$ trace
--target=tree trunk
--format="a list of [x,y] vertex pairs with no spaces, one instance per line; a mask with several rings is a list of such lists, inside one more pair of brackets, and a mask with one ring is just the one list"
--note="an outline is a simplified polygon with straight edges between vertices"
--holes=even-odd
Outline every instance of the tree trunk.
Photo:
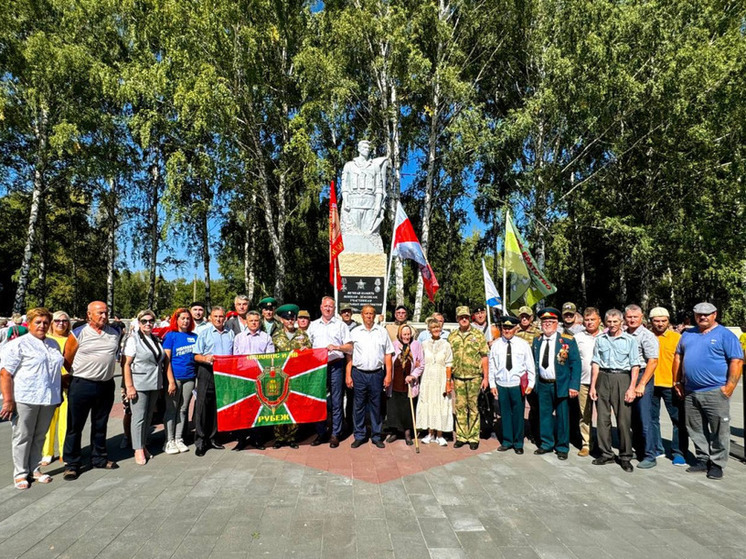
[[45,189],[44,176],[46,164],[45,155],[47,144],[47,130],[48,116],[46,108],[41,108],[34,125],[34,131],[37,143],[37,155],[34,170],[32,197],[24,252],[13,309],[13,313],[23,313],[26,301],[26,296],[28,287],[31,262],[35,241],[37,224],[39,219],[39,209],[43,199]]
[[118,227],[116,211],[118,205],[117,194],[117,186],[114,179],[109,179],[109,186],[110,190],[106,206],[107,210],[107,230],[107,289],[106,302],[111,316],[116,316],[114,285],[114,280],[116,253],[116,234]]
[[256,192],[253,192],[252,199],[251,210],[247,211],[244,247],[244,271],[245,291],[250,301],[253,301],[256,279],[254,265],[256,253],[256,233],[257,227],[256,220],[250,218],[251,211],[256,207]]
[[46,306],[47,287],[46,283],[47,277],[49,250],[47,232],[47,223],[45,203],[43,199],[40,205],[40,213],[38,230],[39,262],[37,297],[37,306],[44,307]]
[[206,210],[201,213],[200,218],[201,239],[202,249],[202,256],[204,267],[205,304],[209,309],[211,306],[211,297],[210,262],[209,239],[207,212]]
[[158,212],[160,177],[159,162],[157,158],[150,168],[151,182],[151,195],[150,204],[148,212],[148,219],[150,223],[150,239],[149,262],[149,281],[147,305],[149,309],[155,310],[154,308],[156,300],[156,287],[157,257],[160,235]]

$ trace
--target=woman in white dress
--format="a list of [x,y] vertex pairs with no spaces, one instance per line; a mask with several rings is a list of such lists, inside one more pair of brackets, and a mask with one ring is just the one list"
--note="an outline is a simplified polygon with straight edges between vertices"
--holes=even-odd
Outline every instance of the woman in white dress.
[[451,371],[453,356],[451,347],[447,340],[441,338],[442,327],[439,321],[433,318],[429,318],[426,323],[432,338],[422,343],[425,363],[423,372],[420,378],[420,389],[416,417],[417,428],[428,429],[428,434],[420,441],[425,444],[435,442],[441,446],[448,446],[442,432],[453,432],[452,397],[453,387],[451,377]]

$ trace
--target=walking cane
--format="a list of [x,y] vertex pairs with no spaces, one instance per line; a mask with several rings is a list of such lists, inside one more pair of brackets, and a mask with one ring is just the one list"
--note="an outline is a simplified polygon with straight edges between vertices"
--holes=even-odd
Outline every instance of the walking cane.
[[414,407],[411,386],[410,384],[407,384],[408,388],[408,393],[410,404],[410,410],[411,410],[414,439],[416,453],[420,453],[417,431]]

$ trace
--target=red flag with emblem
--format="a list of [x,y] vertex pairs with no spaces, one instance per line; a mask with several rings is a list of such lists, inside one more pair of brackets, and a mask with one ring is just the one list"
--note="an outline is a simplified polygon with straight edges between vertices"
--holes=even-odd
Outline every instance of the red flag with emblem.
[[338,263],[338,256],[344,249],[343,241],[341,233],[335,185],[333,180],[330,187],[329,218],[329,240],[330,244],[329,257],[329,282],[339,290],[342,287],[341,276]]

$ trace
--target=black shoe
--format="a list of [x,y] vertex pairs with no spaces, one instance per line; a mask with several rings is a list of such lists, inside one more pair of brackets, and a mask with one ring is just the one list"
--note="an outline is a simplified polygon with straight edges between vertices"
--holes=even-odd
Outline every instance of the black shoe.
[[499,452],[505,452],[511,449],[513,447],[502,445],[500,445],[497,450]]
[[693,473],[698,473],[707,472],[709,469],[707,465],[705,463],[701,462],[697,462],[697,463],[691,466],[686,469],[686,472]]
[[479,443],[477,442],[470,442],[469,445],[470,449],[473,451],[478,449],[479,445]]
[[520,455],[524,454],[524,449],[522,448],[514,448],[515,455],[516,454]]
[[545,449],[541,447],[538,447],[534,452],[535,455],[540,455],[547,454],[552,452],[551,450]]
[[375,441],[373,441],[373,443],[376,447],[381,449],[385,448],[385,445],[383,441],[379,440]]
[[241,451],[248,447],[249,443],[248,439],[244,438],[240,438],[237,442],[236,446],[231,450],[236,451]]
[[621,468],[626,472],[633,472],[634,468],[629,460],[622,460],[621,463]]
[[363,445],[365,441],[364,439],[355,439],[351,445],[351,448],[357,448]]
[[203,447],[197,447],[195,450],[195,455],[199,457],[203,457],[205,455],[206,451],[207,450]]
[[715,480],[720,480],[723,476],[723,468],[715,464],[711,464],[707,472],[707,478]]
[[459,448],[465,445],[466,443],[463,441],[458,441],[458,440],[454,442],[453,448]]
[[294,441],[293,441],[289,443],[290,448],[293,449],[298,449],[299,447],[299,445]]
[[567,460],[568,456],[568,454],[567,452],[557,451],[557,458],[560,460]]
[[615,463],[615,458],[613,457],[605,457],[601,456],[601,457],[594,459],[592,462],[593,465],[606,465]]
[[412,438],[411,437],[409,438],[405,438],[405,444],[408,446],[412,446],[414,443]]
[[390,433],[386,439],[386,443],[391,443],[395,442],[398,438],[397,434],[395,433]]
[[310,443],[310,447],[311,446],[315,447],[320,445],[324,442],[323,437],[319,435]]
[[282,442],[278,441],[276,441],[273,445],[272,449],[278,449],[282,448],[283,444]]
[[339,445],[339,441],[338,437],[334,436],[332,436],[329,441],[329,444],[330,448],[337,448]]
[[222,450],[225,449],[225,446],[220,444],[213,440],[214,441],[210,441],[210,448],[218,450]]
[[255,449],[258,450],[264,450],[266,449],[265,445],[260,442],[257,441],[257,442],[252,443]]

